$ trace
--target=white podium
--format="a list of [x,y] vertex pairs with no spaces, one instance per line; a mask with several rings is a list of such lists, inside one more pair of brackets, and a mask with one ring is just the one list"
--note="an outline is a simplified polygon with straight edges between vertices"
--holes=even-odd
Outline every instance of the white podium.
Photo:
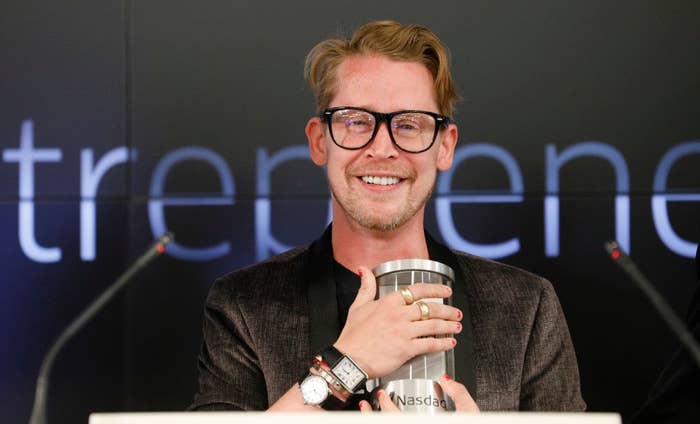
[[[425,424],[431,422],[442,424],[621,424],[621,417],[615,413],[536,413],[532,412],[508,413],[485,412],[480,414],[458,413],[447,413],[436,416],[422,414],[396,413],[383,413],[362,414],[358,412],[334,412],[314,414],[247,412],[173,412],[159,413],[155,412],[145,413],[94,413],[90,415],[89,424],[280,424],[329,424],[329,417],[333,424]],[[332,418],[327,415],[332,413]]]

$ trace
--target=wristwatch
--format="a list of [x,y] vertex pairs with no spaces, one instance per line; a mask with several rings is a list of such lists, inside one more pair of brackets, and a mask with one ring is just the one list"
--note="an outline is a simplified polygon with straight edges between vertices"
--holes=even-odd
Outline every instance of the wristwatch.
[[332,392],[327,381],[322,376],[310,373],[309,372],[299,384],[300,389],[304,403],[308,405],[317,406],[327,410],[341,410],[345,405],[345,403],[336,397]]
[[368,376],[348,355],[344,355],[332,345],[321,352],[322,360],[328,364],[331,371],[335,376],[343,385],[348,392],[355,393],[358,389],[363,388]]

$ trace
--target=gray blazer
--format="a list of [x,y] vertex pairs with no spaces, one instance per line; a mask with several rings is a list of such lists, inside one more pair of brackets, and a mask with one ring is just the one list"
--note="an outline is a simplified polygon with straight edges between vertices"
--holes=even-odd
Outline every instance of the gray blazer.
[[[335,341],[340,333],[332,265],[331,230],[330,226],[319,240],[219,278],[211,288],[205,307],[202,349],[198,360],[199,390],[190,409],[199,410],[239,409],[244,410],[265,410],[305,375],[314,354]],[[517,268],[463,253],[451,251],[427,235],[430,258],[452,266],[456,274],[452,303],[464,312],[463,331],[456,336],[458,342],[455,351],[455,379],[465,384],[481,410],[529,410],[582,411],[586,406],[581,396],[578,368],[567,325],[555,292],[547,280]]]

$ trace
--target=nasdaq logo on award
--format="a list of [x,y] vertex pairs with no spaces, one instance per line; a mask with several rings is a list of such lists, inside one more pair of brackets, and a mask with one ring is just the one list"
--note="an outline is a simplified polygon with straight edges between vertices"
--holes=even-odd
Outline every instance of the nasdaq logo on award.
[[[438,175],[435,202],[436,221],[441,236],[450,247],[493,259],[504,258],[523,249],[517,234],[508,239],[488,244],[473,242],[458,231],[452,206],[456,204],[497,204],[523,202],[525,187],[523,174],[515,157],[503,147],[489,143],[470,143],[457,148],[452,168]],[[234,174],[225,159],[217,152],[205,146],[190,146],[172,150],[161,157],[151,174],[148,204],[148,220],[154,238],[171,229],[164,216],[167,207],[227,205],[235,205],[236,189]],[[545,257],[557,257],[560,253],[560,212],[559,201],[561,168],[577,158],[592,157],[606,162],[614,169],[615,181],[614,221],[615,237],[628,252],[633,248],[630,237],[630,176],[626,158],[612,145],[597,141],[584,141],[562,148],[554,144],[544,146],[546,185],[543,205]],[[35,222],[35,198],[34,168],[42,163],[59,163],[65,160],[60,146],[40,147],[41,141],[34,138],[34,121],[26,120],[21,125],[18,147],[5,148],[2,152],[3,166],[16,165],[19,172],[17,242],[24,255],[34,262],[51,263],[62,261],[64,253],[57,240],[51,245],[42,245],[36,240],[35,231],[42,222]],[[697,244],[684,238],[674,230],[668,210],[668,202],[700,202],[700,192],[697,187],[682,192],[667,187],[668,176],[676,163],[683,157],[700,154],[700,141],[686,141],[673,146],[660,157],[654,175],[650,206],[655,230],[667,249],[682,257],[694,257]],[[136,158],[136,152],[123,146],[112,149],[96,159],[92,148],[84,147],[80,153],[80,259],[92,262],[96,257],[96,217],[95,202],[98,195],[100,181],[109,170],[118,166],[129,166]],[[272,201],[269,196],[273,171],[287,161],[309,159],[306,145],[293,145],[270,154],[264,147],[258,147],[255,162],[256,170],[254,216],[255,240],[255,259],[259,260],[291,248],[276,238],[272,231]],[[219,194],[215,197],[167,195],[164,189],[166,177],[174,166],[185,161],[203,161],[216,172],[220,183]],[[452,189],[455,172],[466,159],[485,157],[497,161],[508,176],[509,186],[499,191],[480,191],[459,192]],[[188,261],[208,261],[227,255],[233,250],[230,241],[224,240],[210,246],[188,246],[174,241],[168,251],[171,256]],[[329,206],[326,219],[332,219]]]

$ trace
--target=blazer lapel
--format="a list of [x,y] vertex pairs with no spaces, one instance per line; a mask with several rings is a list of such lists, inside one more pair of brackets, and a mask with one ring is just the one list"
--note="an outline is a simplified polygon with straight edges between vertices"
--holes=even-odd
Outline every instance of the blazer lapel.
[[309,261],[306,268],[306,280],[308,284],[308,302],[310,321],[310,348],[313,355],[335,342],[340,333],[338,317],[336,287],[333,275],[333,257],[331,237],[331,227],[329,224],[320,239],[316,240],[310,247]]

